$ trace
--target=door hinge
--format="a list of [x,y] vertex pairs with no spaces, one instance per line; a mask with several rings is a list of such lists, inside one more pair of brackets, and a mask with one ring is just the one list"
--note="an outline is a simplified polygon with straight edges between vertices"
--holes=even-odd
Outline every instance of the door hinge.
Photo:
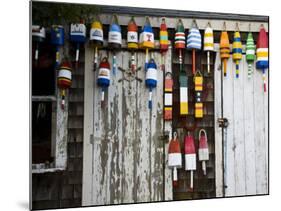
[[228,127],[229,123],[228,119],[226,118],[218,118],[219,127],[225,128]]

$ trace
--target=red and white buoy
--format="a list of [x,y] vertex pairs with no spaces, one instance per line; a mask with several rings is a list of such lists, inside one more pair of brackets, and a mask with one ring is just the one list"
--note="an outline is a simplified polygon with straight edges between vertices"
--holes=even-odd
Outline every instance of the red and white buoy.
[[202,128],[199,132],[199,147],[198,151],[199,161],[202,161],[202,166],[203,174],[206,175],[206,161],[210,160],[209,159],[209,152],[207,138],[207,134],[205,130],[203,129]]
[[178,178],[177,177],[177,169],[182,167],[182,157],[181,152],[180,143],[177,137],[177,133],[175,131],[173,139],[171,140],[169,144],[168,155],[168,166],[173,169],[173,186],[176,187],[177,185]]
[[188,133],[185,137],[184,143],[185,149],[185,169],[186,171],[190,171],[190,191],[193,191],[193,171],[197,170],[196,169],[196,154],[194,140],[193,136],[192,136],[189,131]]

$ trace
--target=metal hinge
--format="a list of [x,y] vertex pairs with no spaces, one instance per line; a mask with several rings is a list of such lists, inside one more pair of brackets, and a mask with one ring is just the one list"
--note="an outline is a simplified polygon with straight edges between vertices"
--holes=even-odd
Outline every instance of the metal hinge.
[[219,127],[225,128],[228,127],[229,123],[228,119],[226,118],[218,118]]

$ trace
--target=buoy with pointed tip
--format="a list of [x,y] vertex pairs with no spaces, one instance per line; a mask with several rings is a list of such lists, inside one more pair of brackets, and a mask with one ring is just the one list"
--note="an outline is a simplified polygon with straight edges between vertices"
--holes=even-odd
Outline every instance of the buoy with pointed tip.
[[102,106],[104,102],[104,96],[105,90],[109,87],[110,83],[110,65],[107,58],[108,57],[104,57],[100,63],[99,68],[99,70],[97,82],[98,86],[100,86],[102,89],[101,102]]
[[220,56],[223,63],[223,67],[222,67],[224,74],[225,77],[227,74],[227,60],[229,59],[230,55],[230,47],[228,34],[226,30],[225,23],[224,24],[224,28],[222,32],[221,31],[220,42]]
[[173,169],[173,185],[175,188],[178,184],[177,185],[178,179],[177,170],[178,168],[182,168],[182,156],[181,152],[180,143],[177,136],[177,135],[176,131],[172,140],[170,140],[168,152],[168,167]]
[[193,171],[197,170],[196,169],[196,153],[195,148],[194,139],[190,132],[188,132],[188,133],[185,137],[184,143],[185,149],[184,147],[185,155],[185,169],[186,171],[190,171],[190,191],[193,191]]
[[232,56],[234,63],[235,61],[236,71],[236,78],[239,78],[239,65],[240,61],[242,58],[242,45],[241,41],[240,32],[238,30],[238,25],[237,27],[237,31],[235,31],[234,36],[233,44],[232,49]]
[[265,72],[267,68],[268,70],[269,65],[268,60],[268,37],[263,25],[262,25],[260,30],[259,33],[257,43],[257,58],[256,67],[257,69],[261,69],[263,74],[263,80],[264,92],[266,92],[266,76]]
[[128,29],[127,36],[127,46],[130,51],[131,49],[131,60],[130,65],[131,63],[131,69],[133,73],[134,71],[135,73],[136,69],[135,52],[134,52],[137,48],[138,50],[138,27],[135,22],[134,17],[132,17],[128,24],[128,26],[127,31]]
[[146,74],[146,78],[145,83],[146,85],[149,89],[149,101],[148,105],[149,109],[152,109],[152,90],[157,87],[157,66],[154,60],[155,59],[150,59],[150,60],[147,66]]
[[214,51],[214,43],[213,28],[212,30],[211,25],[209,22],[205,30],[204,35],[204,51],[208,52],[207,53],[207,72],[210,73],[210,52]]
[[145,60],[145,70],[147,70],[148,66],[149,57],[148,52],[149,54],[149,49],[153,49],[154,47],[154,35],[153,30],[152,28],[148,17],[146,17],[144,26],[143,27],[142,31],[140,35],[140,40],[139,47],[143,49],[145,49],[146,53]]
[[250,32],[249,32],[247,37],[246,48],[246,58],[248,65],[248,78],[251,78],[251,76],[253,72],[253,64],[255,60],[255,52],[256,48],[255,50],[255,45],[252,33]]
[[190,50],[192,50],[192,71],[193,75],[195,75],[196,69],[196,57],[195,59],[196,54],[195,51],[197,50],[201,50],[201,45],[202,47],[201,40],[201,35],[196,23],[196,22],[194,19],[192,26],[192,27],[189,31],[187,38],[187,43],[186,48]]
[[203,118],[203,104],[202,100],[203,86],[203,77],[200,71],[198,69],[194,77],[195,95],[195,118]]
[[72,81],[72,71],[70,63],[67,61],[63,61],[58,71],[58,80],[57,78],[58,84],[59,89],[60,87],[61,95],[61,107],[63,111],[65,108],[65,93],[68,88],[70,88]]
[[103,28],[102,24],[99,20],[99,18],[96,18],[91,25],[90,36],[89,41],[90,39],[90,44],[95,48],[94,53],[94,71],[96,70],[98,61],[98,48],[99,48],[103,46],[104,39],[103,32]]
[[173,81],[172,74],[171,72],[167,72],[165,75],[164,93],[164,120],[172,120],[172,115],[173,97]]
[[168,34],[167,28],[165,20],[165,18],[162,18],[162,21],[160,27],[160,45],[161,61],[161,70],[165,71],[165,55],[168,50],[169,45]]
[[46,37],[46,31],[44,27],[37,25],[32,25],[32,39],[36,44],[35,53],[34,57],[35,61],[37,61],[39,56],[39,47],[40,43],[43,43],[45,41]]
[[80,23],[71,24],[70,27],[70,41],[76,43],[76,55],[75,60],[77,64],[79,60],[79,55],[80,45],[84,44],[86,40],[86,27],[82,20],[81,19]]
[[209,159],[209,152],[207,138],[207,134],[205,130],[203,129],[202,128],[199,132],[199,147],[198,151],[199,161],[202,161],[202,166],[203,174],[206,175],[206,161],[210,160]]
[[64,30],[63,26],[59,25],[52,25],[50,34],[51,38],[51,44],[55,46],[56,48],[56,67],[57,67],[59,63],[60,57],[59,47],[63,46],[64,44]]

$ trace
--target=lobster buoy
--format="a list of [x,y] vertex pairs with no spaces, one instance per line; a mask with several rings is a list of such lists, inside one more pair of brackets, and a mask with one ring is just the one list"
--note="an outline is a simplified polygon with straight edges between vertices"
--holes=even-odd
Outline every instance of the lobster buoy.
[[64,45],[64,30],[63,26],[59,25],[53,25],[51,28],[50,37],[51,35],[51,44],[55,46],[56,48],[56,65],[57,67],[60,59],[59,47]]
[[207,53],[207,72],[210,73],[210,52],[214,51],[214,42],[213,29],[212,29],[210,24],[208,21],[208,24],[205,30],[204,35],[204,51],[208,52]]
[[265,72],[267,68],[268,70],[269,65],[268,60],[268,37],[263,25],[262,25],[260,30],[259,33],[257,43],[257,57],[256,68],[262,70],[263,76],[264,92],[266,92],[266,77]]
[[[242,58],[242,45],[241,41],[240,32],[238,31],[237,30],[234,34],[234,38],[233,42],[232,53],[233,61],[235,62],[236,70],[236,78],[239,78],[239,63]],[[238,30],[238,25],[237,28]]]
[[149,49],[153,49],[154,47],[154,35],[153,30],[152,28],[148,17],[146,17],[145,23],[143,27],[142,31],[140,35],[140,40],[139,47],[146,50],[145,65],[145,70],[147,70],[148,66],[148,62],[149,58],[148,57],[148,53]]
[[173,97],[173,81],[172,74],[171,72],[167,72],[165,75],[164,94],[164,120],[172,120],[172,115]]
[[161,61],[162,59],[161,64],[162,62],[161,68],[164,72],[165,70],[165,55],[168,50],[169,45],[168,36],[167,26],[166,25],[165,18],[162,18],[162,21],[160,27],[160,45]]
[[203,77],[200,71],[197,71],[194,78],[195,90],[195,118],[203,118],[203,104],[202,100],[203,84]]
[[206,161],[210,160],[209,159],[209,152],[207,138],[207,134],[205,130],[203,129],[202,128],[199,132],[199,146],[198,153],[199,161],[202,161],[202,166],[203,174],[206,175]]
[[44,41],[46,37],[46,31],[44,27],[37,25],[32,25],[32,40],[36,43],[35,54],[35,61],[39,60],[38,59],[39,53],[39,44],[44,42]]
[[155,59],[150,59],[150,60],[147,66],[146,74],[146,78],[145,83],[146,85],[149,89],[149,101],[148,105],[149,109],[152,109],[152,90],[157,87],[157,66],[154,60]]
[[70,88],[72,81],[72,71],[70,63],[66,61],[63,61],[61,65],[58,72],[58,87],[60,88],[61,92],[61,107],[63,111],[65,107],[65,95],[66,89]]
[[177,185],[178,178],[177,174],[177,170],[178,168],[182,168],[182,156],[181,152],[180,143],[177,137],[177,133],[175,131],[173,139],[171,140],[169,144],[168,155],[168,167],[173,169],[173,186],[176,187]]
[[118,19],[116,15],[113,15],[111,24],[109,29],[108,40],[108,46],[113,52],[113,74],[116,75],[117,64],[116,57],[116,50],[120,50],[121,49],[122,41],[121,28],[119,24],[118,23]]
[[134,50],[138,49],[138,27],[135,22],[134,17],[132,17],[128,24],[127,41],[127,43],[128,49],[132,51],[131,54],[131,69],[134,73],[136,70],[136,66],[135,55]]
[[222,32],[221,31],[220,44],[220,56],[223,62],[223,68],[224,76],[228,75],[227,74],[227,60],[229,59],[230,55],[230,47],[228,33],[227,34],[225,23],[224,24],[224,28]]
[[248,64],[248,78],[250,78],[253,72],[253,64],[255,60],[255,45],[252,33],[250,32],[249,32],[247,37],[246,48],[246,60]]
[[99,85],[102,89],[101,103],[103,104],[104,100],[104,93],[107,87],[109,87],[110,83],[110,65],[108,61],[107,57],[104,57],[100,63],[99,68],[98,78],[97,81],[98,87]]
[[201,49],[201,35],[196,23],[195,19],[193,22],[193,26],[192,27],[189,31],[187,38],[187,43],[186,48],[192,50],[192,72],[194,76],[195,74],[196,68],[195,55],[195,51]]
[[76,63],[78,63],[79,57],[79,52],[80,44],[84,44],[86,40],[86,27],[82,20],[81,19],[81,23],[71,24],[70,27],[70,41],[76,43],[76,55],[75,59]]
[[197,170],[196,169],[196,156],[194,140],[193,136],[192,136],[189,131],[186,137],[185,135],[184,146],[186,147],[184,148],[185,154],[185,169],[186,171],[190,171],[190,190],[193,191],[193,171]]

